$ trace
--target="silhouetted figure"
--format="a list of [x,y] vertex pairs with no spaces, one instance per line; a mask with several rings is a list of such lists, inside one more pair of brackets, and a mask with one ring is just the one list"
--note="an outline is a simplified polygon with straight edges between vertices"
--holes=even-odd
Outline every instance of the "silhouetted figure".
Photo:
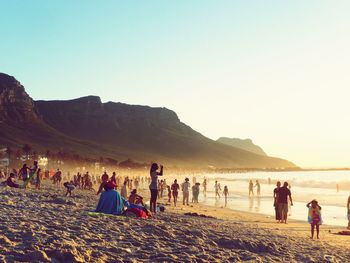
[[249,183],[249,196],[252,196],[250,195],[254,196],[254,190],[253,192],[254,185],[252,180],[250,180]]
[[151,195],[150,204],[150,208],[151,212],[156,213],[157,198],[158,192],[158,176],[162,176],[163,174],[163,167],[161,164],[160,168],[160,172],[156,172],[159,168],[158,164],[156,163],[151,164],[150,173],[151,182],[149,186],[150,191]]

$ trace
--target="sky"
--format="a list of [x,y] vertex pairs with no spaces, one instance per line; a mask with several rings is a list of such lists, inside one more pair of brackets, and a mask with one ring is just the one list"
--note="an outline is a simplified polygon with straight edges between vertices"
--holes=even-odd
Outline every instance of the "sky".
[[299,0],[287,1],[260,1],[246,0],[236,1],[176,0],[123,1],[111,0],[98,1],[38,0],[0,0],[0,72],[15,76],[24,86],[33,99],[69,99],[90,95],[99,95],[102,100],[163,107],[174,110],[182,121],[211,139],[216,139],[221,136],[244,138],[250,138],[270,155],[285,158],[303,167],[350,167],[350,108],[348,103],[350,96],[350,15],[350,1]]

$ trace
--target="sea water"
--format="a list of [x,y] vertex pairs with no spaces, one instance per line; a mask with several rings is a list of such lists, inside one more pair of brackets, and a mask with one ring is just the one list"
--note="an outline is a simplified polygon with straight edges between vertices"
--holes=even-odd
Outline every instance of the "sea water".
[[[225,207],[235,210],[257,213],[274,217],[275,212],[273,204],[273,190],[276,186],[276,181],[287,182],[291,185],[292,196],[294,205],[289,210],[289,218],[306,221],[308,212],[306,204],[315,198],[322,208],[322,218],[324,224],[339,226],[347,226],[347,210],[346,206],[348,197],[350,194],[350,171],[302,171],[300,172],[251,172],[247,173],[211,174],[197,175],[195,180],[201,184],[201,190],[199,198],[199,202],[208,205],[219,207]],[[221,191],[221,198],[215,198],[215,192],[214,185],[216,180],[220,183],[222,191],[226,184],[229,191],[229,196],[226,206],[224,198]],[[248,186],[249,180],[253,180],[254,185],[258,179],[261,187],[261,195],[257,196],[256,186],[254,189],[254,196],[249,197],[248,192]],[[204,177],[208,180],[206,197],[203,193],[203,181]]]

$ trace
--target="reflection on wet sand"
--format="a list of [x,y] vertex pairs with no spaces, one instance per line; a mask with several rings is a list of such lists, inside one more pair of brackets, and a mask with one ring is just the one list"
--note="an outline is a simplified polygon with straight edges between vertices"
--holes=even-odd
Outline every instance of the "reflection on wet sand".
[[[249,197],[249,206],[248,211],[252,213],[254,208],[254,212],[260,212],[260,208],[261,200],[260,196],[254,197],[250,196],[252,197]],[[255,200],[256,202],[255,207],[254,204]]]

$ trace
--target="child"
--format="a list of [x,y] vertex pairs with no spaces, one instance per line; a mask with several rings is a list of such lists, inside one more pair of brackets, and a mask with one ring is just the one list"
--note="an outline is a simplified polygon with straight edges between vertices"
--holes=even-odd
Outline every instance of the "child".
[[168,201],[170,204],[171,200],[171,189],[169,185],[167,185],[168,197]]
[[66,182],[63,184],[66,189],[67,189],[66,196],[68,196],[68,193],[70,197],[72,194],[72,192],[75,188],[76,187],[74,183],[72,182],[74,181],[69,181],[71,182]]
[[225,184],[223,194],[224,194],[225,200],[225,207],[227,204],[227,198],[229,194],[228,189],[228,188]]
[[41,170],[40,167],[37,171],[36,178],[36,189],[40,189],[41,183]]
[[311,237],[313,240],[314,236],[314,229],[316,225],[317,236],[317,239],[319,239],[319,225],[323,224],[322,223],[321,212],[321,208],[316,200],[313,200],[306,205],[309,209],[308,216],[308,221],[311,225]]

